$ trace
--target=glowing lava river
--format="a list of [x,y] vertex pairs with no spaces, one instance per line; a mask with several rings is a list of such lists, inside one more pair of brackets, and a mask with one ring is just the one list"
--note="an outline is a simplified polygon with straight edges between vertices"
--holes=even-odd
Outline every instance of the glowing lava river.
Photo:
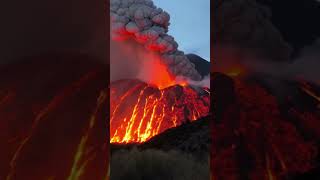
[[208,89],[205,88],[197,90],[189,86],[184,86],[178,85],[172,86],[162,89],[147,84],[137,80],[121,80],[112,83],[110,93],[111,108],[110,113],[110,143],[137,143],[144,142],[167,129],[178,126],[187,122],[196,120],[201,117],[205,116],[209,113],[210,95]]

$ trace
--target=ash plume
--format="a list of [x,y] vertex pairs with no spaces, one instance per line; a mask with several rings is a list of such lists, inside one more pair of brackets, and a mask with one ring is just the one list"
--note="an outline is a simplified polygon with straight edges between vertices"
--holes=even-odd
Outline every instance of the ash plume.
[[190,62],[183,52],[178,50],[178,45],[172,36],[167,34],[168,30],[170,17],[168,13],[159,8],[156,7],[151,0],[111,0],[110,4],[111,22],[111,35],[113,40],[118,41],[126,41],[129,39],[133,39],[138,43],[145,47],[148,51],[159,53],[161,62],[167,67],[168,72],[173,76],[183,76],[195,80],[201,80],[201,76],[195,69],[194,64]]
[[[315,20],[319,13],[319,6],[310,9],[310,14],[297,14],[296,12],[310,6],[303,7],[307,4],[311,2],[294,2],[293,7],[288,6],[289,12],[283,13],[278,13],[274,11],[273,7],[286,2],[280,2],[276,1],[270,5],[259,2],[264,0],[218,0],[213,2],[214,6],[214,46],[215,53],[213,53],[213,71],[225,72],[235,66],[246,71],[243,73],[260,73],[288,80],[293,80],[301,78],[314,83],[320,84],[318,77],[320,76],[318,69],[320,55],[319,51],[320,47],[318,42],[301,50],[301,52],[294,48],[297,44],[292,43],[298,41],[301,36],[311,42],[318,35],[317,27],[311,29],[315,24],[311,19],[313,13]],[[298,25],[299,32],[294,31],[292,39],[287,39],[290,33],[289,29],[281,29],[277,26],[282,23],[294,23],[289,28],[293,28]],[[279,22],[274,22],[274,16],[279,17],[286,17],[280,18]],[[307,26],[301,26],[302,21],[309,25]],[[299,42],[298,46],[305,46],[306,44]]]
[[156,67],[156,63],[160,63],[159,59],[160,59],[159,55],[153,52],[148,51],[131,40],[125,42],[111,41],[110,44],[110,70],[111,68],[110,74],[110,78],[111,82],[123,79],[138,79],[149,84],[152,84],[155,78],[156,78],[162,75],[153,73],[159,70],[157,65]]
[[[215,0],[213,3],[214,22],[213,29],[214,34],[213,37],[213,41],[214,45],[219,45],[237,47],[241,47],[241,51],[245,53],[255,53],[256,56],[266,57],[275,61],[287,61],[290,57],[292,49],[288,43],[284,39],[278,29],[271,22],[272,13],[269,8],[253,0]],[[219,52],[214,46],[213,48],[218,54]]]

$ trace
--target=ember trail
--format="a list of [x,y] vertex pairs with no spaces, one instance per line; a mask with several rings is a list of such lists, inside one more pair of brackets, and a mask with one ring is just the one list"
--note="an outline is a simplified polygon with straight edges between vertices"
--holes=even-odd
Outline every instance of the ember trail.
[[160,89],[137,80],[123,80],[112,83],[111,87],[111,116],[110,121],[111,129],[110,131],[111,143],[138,143],[147,141],[147,140],[169,128],[178,126],[189,121],[193,121],[208,114],[209,110],[209,95],[205,88],[200,93],[189,86],[185,86],[177,85],[168,87],[164,89]]

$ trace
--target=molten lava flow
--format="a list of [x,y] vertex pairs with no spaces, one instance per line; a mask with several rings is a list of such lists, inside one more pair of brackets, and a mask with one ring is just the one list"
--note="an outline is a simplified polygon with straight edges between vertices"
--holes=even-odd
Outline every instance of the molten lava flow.
[[300,88],[311,97],[314,98],[320,105],[320,94],[316,92],[312,86],[307,82],[300,80]]
[[23,140],[19,145],[14,154],[11,160],[10,165],[10,171],[6,178],[8,180],[12,179],[14,175],[15,172],[16,162],[20,155],[24,147],[29,141],[32,137],[35,130],[42,119],[62,102],[71,94],[79,90],[82,85],[91,78],[95,75],[95,72],[90,72],[84,76],[78,81],[77,81],[70,86],[65,88],[62,92],[53,98],[50,103],[39,112],[34,120],[31,128],[29,133]]
[[266,179],[271,180],[275,180],[277,179],[273,172],[271,162],[269,155],[266,155],[266,172],[267,170],[266,175]]
[[112,143],[121,143],[144,142],[167,129],[173,127],[180,125],[188,120],[192,121],[196,120],[200,117],[207,115],[209,111],[209,94],[204,90],[202,95],[190,87],[184,86],[173,86],[163,89],[159,88],[134,80],[125,80],[121,81],[115,82],[111,85],[111,119],[110,124],[111,128],[110,133]]

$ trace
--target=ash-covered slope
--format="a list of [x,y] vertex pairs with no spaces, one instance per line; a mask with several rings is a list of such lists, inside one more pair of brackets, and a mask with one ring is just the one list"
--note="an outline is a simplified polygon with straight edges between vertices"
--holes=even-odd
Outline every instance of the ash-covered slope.
[[211,115],[201,118],[196,121],[188,123],[183,124],[175,128],[171,128],[156,136],[155,136],[148,141],[144,143],[139,146],[143,149],[158,149],[167,151],[170,150],[180,150],[180,151],[198,155],[205,154],[209,152],[210,145],[211,141],[210,134],[210,121],[213,120]]
[[193,180],[197,179],[202,180],[209,179],[210,171],[210,167],[208,162],[210,141],[210,130],[209,125],[212,116],[207,116],[196,121],[184,124],[174,128],[169,129],[154,137],[142,144],[133,144],[129,145],[121,144],[111,144],[111,179],[120,179],[121,176],[124,179],[155,179],[168,180],[174,179]]
[[210,150],[211,141],[210,132],[210,124],[213,120],[211,114],[195,121],[183,124],[179,126],[168,129],[161,133],[153,137],[146,142],[139,144],[110,144],[112,155],[120,150],[131,150],[134,148],[138,148],[139,151],[156,150],[167,152],[171,151],[180,152],[184,154],[188,154],[195,158],[199,160],[207,160],[209,156]]

